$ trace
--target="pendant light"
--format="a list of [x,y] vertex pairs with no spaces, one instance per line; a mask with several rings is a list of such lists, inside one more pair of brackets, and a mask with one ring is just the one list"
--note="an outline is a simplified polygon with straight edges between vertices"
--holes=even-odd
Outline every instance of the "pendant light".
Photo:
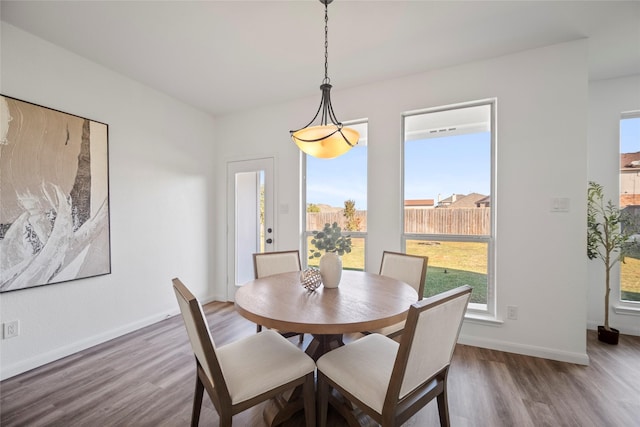
[[[309,155],[319,158],[335,158],[345,153],[358,143],[359,133],[355,130],[344,126],[336,117],[331,104],[330,91],[332,87],[328,74],[328,5],[334,0],[319,0],[325,7],[325,76],[320,87],[322,94],[320,105],[313,119],[303,128],[290,132],[292,139],[302,151]],[[311,126],[319,116],[320,120],[318,125]]]

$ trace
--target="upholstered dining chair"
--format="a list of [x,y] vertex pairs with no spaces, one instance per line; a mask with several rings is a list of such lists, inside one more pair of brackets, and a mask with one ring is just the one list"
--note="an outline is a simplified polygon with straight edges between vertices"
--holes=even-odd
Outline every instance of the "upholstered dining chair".
[[[409,284],[417,291],[419,301],[423,298],[428,259],[429,257],[388,251],[384,251],[383,254],[379,274],[399,280]],[[363,332],[366,334],[373,333],[379,333],[394,338],[402,334],[405,323],[404,321],[376,330]]]
[[231,426],[234,415],[290,389],[302,385],[306,426],[315,426],[315,386],[314,382],[315,364],[313,360],[298,348],[275,331],[267,330],[241,339],[223,346],[216,346],[210,334],[201,305],[192,293],[178,278],[173,278],[173,286],[196,360],[196,383],[191,426],[198,426],[203,396],[205,389],[220,417],[220,426]]
[[[289,250],[287,251],[282,251],[258,253],[253,253],[254,269],[254,275],[256,279],[276,274],[301,270],[301,266],[299,250]],[[300,344],[304,339],[304,333],[278,331],[286,338],[298,335]],[[258,333],[262,330],[262,325],[255,325]]]
[[364,413],[384,427],[401,425],[435,397],[437,401],[441,427],[450,425],[447,397],[447,378],[451,361],[472,289],[466,285],[414,303],[410,308],[404,332],[399,342],[379,334],[371,334],[329,352],[317,359],[318,381],[318,406],[320,427],[326,426],[328,401],[336,398],[329,389],[334,389]]

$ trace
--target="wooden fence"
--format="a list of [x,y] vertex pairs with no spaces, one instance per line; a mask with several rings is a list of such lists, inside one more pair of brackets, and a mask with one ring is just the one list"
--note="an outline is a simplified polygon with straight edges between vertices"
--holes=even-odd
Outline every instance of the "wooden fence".
[[[428,234],[478,235],[490,235],[490,208],[453,208],[423,209],[417,208],[415,209],[404,209],[405,233]],[[336,212],[307,213],[307,230],[319,230],[323,228],[324,224],[336,222],[344,229],[346,220],[341,210]],[[357,211],[355,216],[361,220],[361,231],[366,230],[366,211]]]
[[[307,212],[307,230],[321,230],[327,222],[330,224],[336,222],[344,231],[346,223],[346,219],[343,214],[342,210],[335,212],[327,212],[311,213]],[[366,211],[356,211],[356,218],[360,219],[360,231],[366,230]]]

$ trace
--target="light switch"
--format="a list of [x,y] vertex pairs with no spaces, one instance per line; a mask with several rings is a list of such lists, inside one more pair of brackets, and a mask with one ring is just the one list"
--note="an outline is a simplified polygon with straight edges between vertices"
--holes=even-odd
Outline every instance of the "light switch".
[[553,212],[569,212],[570,208],[570,199],[568,198],[560,197],[562,198],[555,197],[551,198],[550,205],[550,211]]

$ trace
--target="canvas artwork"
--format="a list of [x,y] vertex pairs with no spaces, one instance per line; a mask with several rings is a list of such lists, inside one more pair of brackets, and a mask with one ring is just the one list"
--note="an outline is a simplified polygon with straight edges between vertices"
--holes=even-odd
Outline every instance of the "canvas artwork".
[[110,250],[108,159],[108,125],[5,96],[0,96],[0,293],[111,273]]

